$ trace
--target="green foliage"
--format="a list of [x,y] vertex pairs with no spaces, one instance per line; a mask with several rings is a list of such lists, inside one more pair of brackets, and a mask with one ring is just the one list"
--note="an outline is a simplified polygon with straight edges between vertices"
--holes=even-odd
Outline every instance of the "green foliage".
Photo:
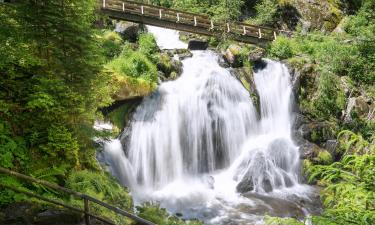
[[159,225],[202,225],[202,223],[197,221],[184,221],[175,216],[169,215],[165,208],[160,208],[159,205],[152,203],[146,203],[141,206],[137,206],[136,208],[139,216],[152,222]]
[[265,218],[265,224],[268,225],[301,225],[306,224],[304,223],[292,218],[283,218],[267,216]]
[[324,151],[320,151],[317,156],[316,160],[319,164],[323,164],[327,165],[332,163],[333,161],[332,155],[327,151],[325,149]]
[[[375,145],[370,144],[358,136],[349,131],[343,131],[340,136],[349,135],[351,138],[340,141],[339,148],[344,149],[343,156],[339,162],[335,162],[329,165],[315,165],[306,167],[309,177],[309,181],[318,180],[319,184],[325,186],[321,194],[324,206],[326,207],[324,214],[320,216],[313,217],[314,224],[371,224],[375,223],[375,167]],[[358,143],[357,147],[361,147],[365,146],[369,149],[369,153],[356,152],[360,154],[353,153],[348,146],[353,146],[354,143]]]
[[286,37],[280,36],[273,42],[271,47],[268,52],[268,54],[272,57],[277,58],[282,60],[283,59],[291,58],[295,53],[294,48],[296,47],[292,45],[296,44],[293,41]]
[[104,51],[104,53],[107,59],[111,59],[117,56],[121,53],[122,49],[123,40],[119,34],[113,31],[105,30],[101,36],[102,40],[103,38],[102,44]]
[[[69,176],[66,182],[67,187],[79,192],[84,193],[107,203],[118,206],[120,208],[127,211],[132,211],[132,200],[126,189],[119,185],[114,179],[110,177],[106,174],[98,172],[94,172],[86,170],[80,171],[72,171]],[[91,211],[98,215],[106,217],[119,224],[130,224],[131,220],[117,214],[100,206],[95,204],[91,204]],[[81,204],[81,201],[76,201],[72,200],[74,204]]]
[[153,35],[148,33],[143,33],[139,35],[139,39],[138,41],[139,47],[138,51],[142,53],[154,62],[156,62],[156,58],[155,56],[159,49],[157,45],[156,41]]
[[128,76],[136,78],[140,78],[146,80],[150,82],[157,82],[157,70],[156,65],[152,63],[146,55],[139,51],[134,51],[126,47],[125,46],[124,50],[119,57],[110,62],[108,66],[110,68],[114,71],[124,76]]
[[271,25],[275,22],[278,8],[278,1],[276,0],[260,0],[255,6],[256,13],[256,17],[254,18],[249,19],[247,22],[260,25]]

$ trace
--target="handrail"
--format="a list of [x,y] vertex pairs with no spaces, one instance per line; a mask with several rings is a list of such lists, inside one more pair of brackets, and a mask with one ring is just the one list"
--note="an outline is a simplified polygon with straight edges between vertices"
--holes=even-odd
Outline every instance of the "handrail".
[[84,213],[85,217],[85,224],[90,225],[90,217],[94,218],[111,225],[114,225],[114,223],[108,220],[98,216],[96,216],[89,212],[89,203],[90,201],[108,209],[116,213],[121,215],[132,219],[137,222],[141,224],[150,225],[156,225],[156,224],[125,211],[117,207],[108,204],[97,199],[82,193],[69,189],[60,186],[46,181],[38,179],[13,171],[7,169],[0,166],[0,173],[15,177],[29,182],[39,184],[53,189],[62,192],[72,195],[83,200],[84,200],[84,210],[76,208],[60,202],[46,198],[42,196],[29,192],[12,187],[8,185],[2,184],[0,182],[0,186],[10,189],[14,191],[40,199],[44,201],[59,205],[72,210],[79,212]]
[[[100,5],[102,10],[121,12],[132,14],[143,17],[156,18],[154,19],[179,24],[185,24],[194,27],[206,29],[212,32],[206,35],[217,35],[219,32],[260,39],[258,40],[270,41],[275,40],[279,34],[286,34],[286,31],[277,30],[272,28],[249,24],[241,22],[215,22],[207,15],[194,13],[152,5],[150,4],[126,0],[100,0],[102,4]],[[142,18],[139,22],[143,22]],[[192,32],[194,33],[193,27]]]

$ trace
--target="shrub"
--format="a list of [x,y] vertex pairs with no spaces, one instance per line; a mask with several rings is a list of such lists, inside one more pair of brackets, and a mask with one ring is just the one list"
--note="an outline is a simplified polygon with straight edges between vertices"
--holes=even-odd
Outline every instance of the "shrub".
[[118,33],[111,31],[106,30],[102,35],[102,44],[104,53],[107,59],[111,59],[117,56],[121,53],[123,41],[121,37]]
[[286,37],[280,36],[272,43],[272,44],[268,50],[269,57],[270,56],[274,58],[283,59],[291,58],[294,54],[295,55],[294,45],[293,41]]
[[[66,182],[67,187],[79,192],[84,193],[105,202],[116,206],[124,210],[132,212],[132,205],[133,205],[131,196],[128,194],[127,190],[118,184],[115,180],[105,173],[88,171],[89,170],[83,170],[79,171],[72,171],[68,178]],[[96,214],[106,217],[115,222],[119,224],[131,224],[131,220],[125,217],[119,215],[107,209],[96,204],[91,204],[91,210]],[[83,203],[77,200],[72,200],[74,204],[80,205]]]
[[148,33],[143,33],[141,34],[140,34],[138,42],[139,46],[139,52],[140,52],[147,56],[149,59],[154,61],[154,63],[156,58],[155,56],[159,49],[157,45],[156,41],[153,35]]
[[116,72],[124,76],[128,76],[136,78],[141,78],[150,82],[157,82],[157,69],[155,65],[147,58],[147,56],[140,52],[136,51],[129,50],[125,50],[119,57],[110,62],[108,66]]

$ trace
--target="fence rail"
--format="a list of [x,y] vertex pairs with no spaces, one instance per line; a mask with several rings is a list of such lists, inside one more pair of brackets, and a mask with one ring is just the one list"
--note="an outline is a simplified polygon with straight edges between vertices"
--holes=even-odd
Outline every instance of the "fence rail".
[[106,203],[85,194],[69,189],[60,186],[43,180],[38,179],[13,171],[0,167],[0,173],[20,179],[29,182],[38,184],[55,190],[67,194],[74,196],[74,197],[82,199],[84,203],[84,209],[82,209],[54,200],[44,197],[34,193],[16,188],[9,185],[0,183],[0,187],[6,188],[22,194],[42,200],[80,213],[83,213],[85,218],[85,225],[91,225],[90,219],[93,218],[110,225],[116,225],[115,223],[105,218],[90,213],[90,202],[97,204],[110,210],[118,214],[132,219],[140,224],[147,225],[156,225],[156,224],[125,211],[119,208]]
[[168,28],[167,24],[174,24],[174,28],[194,33],[214,36],[218,36],[224,33],[237,37],[236,40],[252,43],[257,42],[269,42],[275,40],[279,34],[288,34],[287,32],[265,27],[259,26],[238,22],[220,22],[212,20],[208,15],[203,14],[199,14],[173,9],[133,1],[123,0],[101,0],[101,11],[117,19],[132,20],[130,21],[160,26],[166,25],[164,26]]

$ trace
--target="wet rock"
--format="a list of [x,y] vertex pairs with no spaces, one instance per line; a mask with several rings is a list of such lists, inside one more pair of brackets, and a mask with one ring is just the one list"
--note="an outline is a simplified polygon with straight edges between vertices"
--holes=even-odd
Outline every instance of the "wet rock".
[[232,75],[233,75],[237,78],[250,94],[250,96],[252,99],[252,101],[257,108],[259,108],[259,101],[260,103],[259,97],[255,84],[254,80],[253,73],[250,69],[245,67],[240,67],[242,68],[234,68],[230,70]]
[[229,48],[225,51],[224,56],[225,60],[229,63],[230,66],[234,68],[239,67],[241,67],[243,64],[240,57],[241,57],[240,55],[241,51],[241,47],[235,44],[233,44],[228,47]]
[[192,57],[192,52],[191,54],[190,50],[186,49],[172,49],[170,50],[163,50],[163,52],[167,53],[170,57],[174,57],[176,56],[178,60],[182,60],[189,57]]
[[115,31],[121,34],[121,35],[124,39],[129,41],[132,42],[136,42],[138,37],[139,32],[144,28],[143,26],[137,23],[135,23],[122,21],[117,23],[116,22],[116,26]]
[[242,211],[253,214],[260,215],[269,214],[267,215],[282,217],[290,217],[294,218],[301,219],[305,217],[304,213],[303,208],[298,202],[303,200],[300,198],[292,200],[280,198],[272,196],[264,195],[252,192],[247,193],[243,196],[250,199],[254,202],[253,206],[242,205]]
[[219,58],[218,56],[218,63],[221,67],[225,68],[229,68],[230,66],[228,62],[227,62],[223,56],[222,54]]
[[159,78],[163,81],[173,80],[177,78],[181,75],[182,71],[182,65],[181,61],[177,60],[169,55],[168,53],[161,53],[159,57],[159,59],[157,65],[158,70],[163,73],[159,73]]
[[193,50],[206,50],[208,47],[208,43],[207,41],[199,40],[189,40],[188,45],[188,49]]
[[265,50],[262,48],[256,48],[251,51],[250,52],[248,56],[248,59],[249,61],[254,63],[259,61],[263,58],[265,54]]
[[254,189],[254,185],[251,177],[247,176],[245,176],[244,179],[243,179],[237,184],[236,188],[237,192],[242,193],[246,193],[252,191]]

